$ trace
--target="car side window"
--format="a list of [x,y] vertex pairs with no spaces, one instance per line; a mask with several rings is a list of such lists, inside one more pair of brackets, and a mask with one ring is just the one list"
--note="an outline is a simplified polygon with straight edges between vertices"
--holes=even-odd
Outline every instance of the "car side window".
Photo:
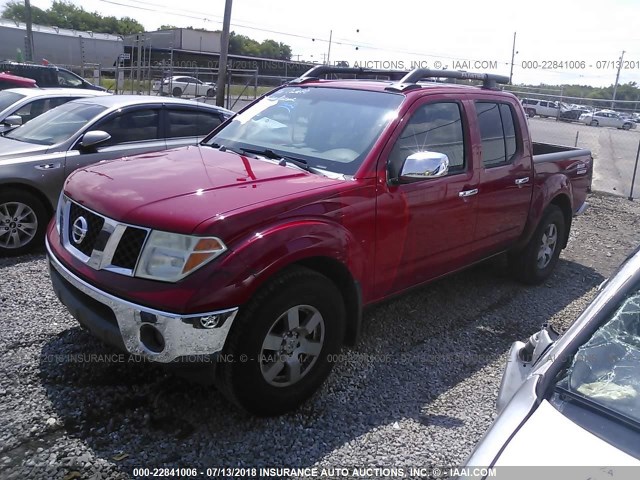
[[58,77],[59,85],[62,87],[70,87],[74,88],[81,87],[82,83],[81,79],[64,71],[59,70],[57,73]]
[[142,109],[122,113],[110,118],[95,127],[94,130],[102,130],[110,134],[111,138],[104,144],[106,146],[132,142],[153,140],[159,138],[159,110],[155,109]]
[[428,103],[420,107],[414,112],[395,143],[388,160],[389,172],[392,177],[398,177],[404,160],[411,154],[424,151],[431,151],[446,154],[449,159],[449,173],[458,173],[464,170],[466,165],[465,156],[464,138],[460,106],[453,102]]
[[183,137],[204,136],[211,132],[215,127],[222,123],[222,119],[220,115],[216,113],[185,109],[171,109],[167,111],[168,124],[166,129],[168,129],[167,138],[176,138]]
[[50,108],[47,104],[48,104],[48,99],[40,99],[28,103],[19,108],[14,114],[20,116],[23,124],[29,121],[43,113]]
[[502,165],[509,163],[517,150],[517,146],[513,113],[509,105],[490,102],[476,102],[476,107],[478,122],[482,143],[482,160],[485,168]]

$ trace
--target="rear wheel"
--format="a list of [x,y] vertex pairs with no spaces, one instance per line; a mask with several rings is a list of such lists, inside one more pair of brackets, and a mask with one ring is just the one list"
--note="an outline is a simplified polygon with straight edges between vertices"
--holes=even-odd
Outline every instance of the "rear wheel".
[[339,352],[344,337],[345,313],[343,298],[333,283],[323,275],[305,268],[294,267],[279,275],[271,281],[242,309],[231,330],[216,376],[216,384],[229,400],[248,412],[259,415],[278,415],[296,408],[317,390],[331,371],[333,364],[332,356]]
[[599,122],[597,120],[593,120],[590,122],[590,126],[597,127],[599,126]]
[[179,87],[174,87],[172,91],[172,95],[175,97],[181,97],[182,93],[182,89]]
[[49,217],[47,210],[43,204],[35,195],[12,188],[0,193],[0,256],[10,256],[23,254],[42,244],[46,227]]
[[558,261],[563,242],[565,238],[566,225],[564,216],[560,208],[555,205],[550,205],[545,212],[536,230],[528,243],[523,250],[509,254],[509,266],[515,278],[524,283],[531,284],[539,284],[546,280],[552,273]]
[[626,124],[623,124],[622,129],[626,130],[630,130],[632,126],[632,125],[628,123],[624,123]]

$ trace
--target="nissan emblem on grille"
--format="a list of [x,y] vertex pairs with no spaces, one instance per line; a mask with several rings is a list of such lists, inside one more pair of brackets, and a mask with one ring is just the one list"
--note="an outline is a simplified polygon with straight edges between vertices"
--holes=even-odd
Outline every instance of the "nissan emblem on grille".
[[79,216],[73,223],[72,228],[72,238],[75,244],[80,244],[84,239],[88,231],[88,222],[83,216]]

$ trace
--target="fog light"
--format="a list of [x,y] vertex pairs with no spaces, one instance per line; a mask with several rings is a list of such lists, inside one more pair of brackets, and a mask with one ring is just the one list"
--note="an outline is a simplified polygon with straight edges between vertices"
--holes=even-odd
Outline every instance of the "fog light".
[[157,353],[161,353],[165,347],[165,343],[164,339],[162,335],[158,329],[149,324],[144,324],[140,329],[140,340],[145,347],[152,352]]

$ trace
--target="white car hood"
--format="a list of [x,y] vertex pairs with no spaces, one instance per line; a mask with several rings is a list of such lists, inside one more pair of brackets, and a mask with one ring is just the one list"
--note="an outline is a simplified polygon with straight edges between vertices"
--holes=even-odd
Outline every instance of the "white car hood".
[[[580,466],[592,468],[575,470],[562,470],[563,478],[579,478],[583,480],[590,477],[595,479],[612,477],[603,475],[609,470],[602,470],[604,466],[640,466],[640,461],[618,449],[571,421],[545,400],[541,404],[511,440],[497,460],[495,466]],[[623,469],[621,473],[632,473],[627,469]],[[614,477],[625,478],[623,475]],[[637,469],[633,471],[637,476]]]

